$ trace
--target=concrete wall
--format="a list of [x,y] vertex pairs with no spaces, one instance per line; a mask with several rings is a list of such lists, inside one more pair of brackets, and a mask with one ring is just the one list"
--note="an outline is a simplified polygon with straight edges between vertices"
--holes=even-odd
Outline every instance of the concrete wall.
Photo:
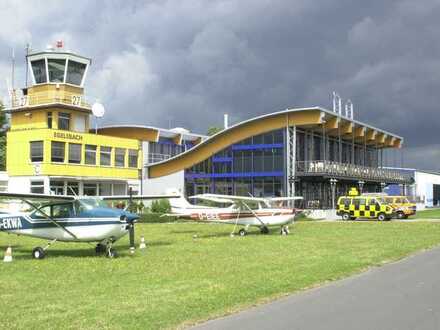
[[161,177],[152,179],[144,179],[142,184],[142,188],[143,194],[162,194],[166,193],[167,189],[177,189],[181,192],[184,193],[184,171],[180,171],[175,173]]

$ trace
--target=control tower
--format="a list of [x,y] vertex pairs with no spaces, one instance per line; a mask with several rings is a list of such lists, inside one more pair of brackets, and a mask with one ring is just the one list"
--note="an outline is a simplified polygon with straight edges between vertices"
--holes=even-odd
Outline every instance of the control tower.
[[91,61],[89,58],[64,50],[62,42],[57,42],[56,47],[48,47],[45,51],[29,53],[26,57],[29,81],[30,85],[20,90],[12,91],[9,105],[4,109],[10,116],[10,127],[7,133],[7,171],[9,176],[8,191],[13,192],[22,192],[90,195],[107,194],[125,194],[129,185],[136,191],[139,180],[139,172],[141,168],[142,152],[137,139],[109,136],[90,131],[90,118],[92,114],[92,105],[84,93],[84,84]]

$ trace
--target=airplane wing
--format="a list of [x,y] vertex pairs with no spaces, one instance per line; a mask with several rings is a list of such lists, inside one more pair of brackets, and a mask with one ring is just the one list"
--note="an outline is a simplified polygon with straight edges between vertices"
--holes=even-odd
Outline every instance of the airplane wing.
[[28,193],[29,194],[16,193],[0,192],[0,200],[3,199],[10,199],[31,200],[40,200],[61,201],[71,201],[75,199],[75,196],[61,195],[42,194]]
[[208,200],[216,202],[229,203],[240,201],[269,202],[284,201],[297,200],[301,200],[304,198],[299,196],[291,197],[275,197],[271,198],[267,197],[258,197],[236,196],[226,195],[212,194],[201,194],[188,197],[192,199],[196,199]]
[[230,199],[232,198],[227,198],[227,196],[219,195],[214,197],[214,195],[206,194],[199,194],[201,195],[196,195],[188,197],[190,199],[197,199],[215,202],[220,203],[234,203],[234,200]]
[[277,202],[278,201],[285,201],[298,200],[302,200],[303,198],[304,197],[296,196],[294,197],[282,197],[268,198],[269,201]]
[[263,202],[267,201],[267,198],[250,197],[242,196],[221,195],[219,194],[201,194],[192,196],[188,197],[194,199],[196,199],[194,198],[201,199],[215,201],[225,203],[232,203],[238,201],[252,201]]
[[99,196],[97,197],[103,200],[149,200],[164,199],[179,198],[182,196],[175,194],[166,194],[164,195],[131,195],[133,196],[128,195],[124,195],[104,196]]

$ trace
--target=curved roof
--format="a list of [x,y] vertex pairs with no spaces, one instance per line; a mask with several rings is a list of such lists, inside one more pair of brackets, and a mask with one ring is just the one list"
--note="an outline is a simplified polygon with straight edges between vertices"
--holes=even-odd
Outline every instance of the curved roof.
[[180,144],[182,140],[185,141],[190,141],[194,143],[198,143],[207,137],[206,136],[189,132],[184,132],[182,128],[182,130],[170,129],[166,129],[149,126],[141,125],[109,125],[98,128],[99,134],[114,136],[131,138],[140,140],[144,141],[157,142],[159,139],[159,137],[169,138],[175,140],[177,144]]
[[352,140],[365,141],[369,144],[374,144],[382,148],[392,147],[399,148],[403,142],[403,138],[399,136],[352,119],[326,109],[319,107],[312,107],[310,108],[301,108],[289,109],[256,117],[239,123],[219,132],[192,148],[178,155],[171,158],[148,166],[148,174],[150,178],[155,178],[171,174],[188,168],[206,159],[229,146],[252,136],[291,126],[303,127],[311,129],[315,129],[320,132],[325,129],[326,134],[336,136],[340,134],[343,139]]

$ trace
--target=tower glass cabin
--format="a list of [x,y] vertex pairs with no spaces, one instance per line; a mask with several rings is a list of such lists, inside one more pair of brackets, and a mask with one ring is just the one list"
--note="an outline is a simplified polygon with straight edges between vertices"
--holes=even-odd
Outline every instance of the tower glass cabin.
[[10,115],[10,126],[7,136],[7,170],[9,177],[9,192],[21,192],[92,195],[126,194],[129,186],[135,191],[139,191],[142,153],[141,143],[138,139],[111,136],[89,132],[92,104],[95,100],[84,95],[84,84],[91,61],[90,59],[59,48],[50,48],[46,51],[27,54],[27,61],[30,85],[20,90],[12,90],[10,102],[5,111]]

